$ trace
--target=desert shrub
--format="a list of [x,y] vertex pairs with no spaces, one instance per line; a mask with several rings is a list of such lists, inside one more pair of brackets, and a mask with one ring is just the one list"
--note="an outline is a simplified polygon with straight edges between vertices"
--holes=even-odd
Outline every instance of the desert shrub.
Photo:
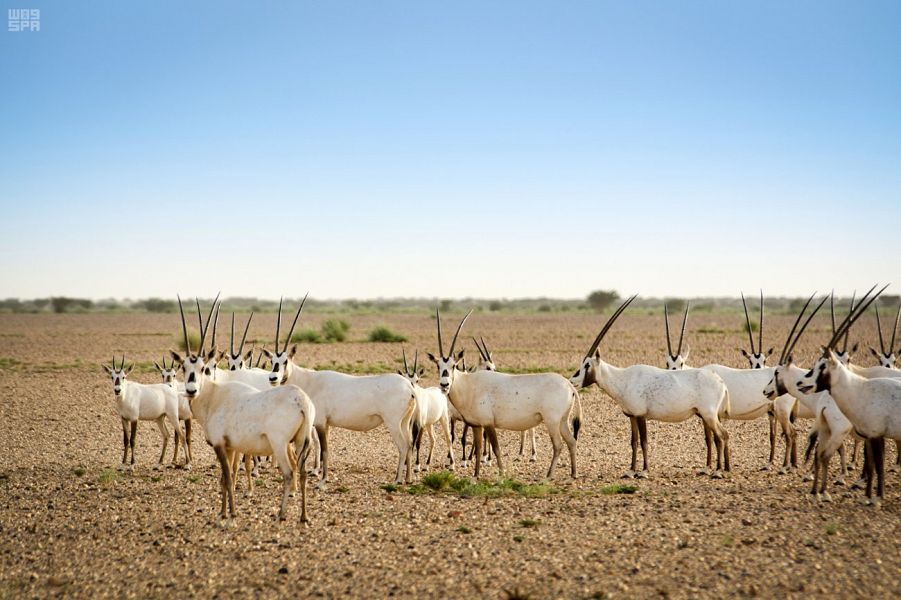
[[327,320],[321,325],[322,335],[325,340],[331,342],[344,342],[347,338],[347,333],[351,327],[345,320]]
[[163,313],[174,312],[176,309],[176,302],[171,300],[167,300],[159,298],[150,298],[136,302],[134,307],[154,313]]
[[63,313],[77,311],[84,311],[90,309],[93,304],[91,300],[87,299],[64,297],[53,297],[49,300],[54,313]]
[[497,300],[494,300],[490,302],[488,307],[490,311],[496,312],[502,310],[503,306],[502,302],[501,302]]
[[[191,345],[191,349],[194,353],[198,351],[200,342],[200,336],[199,332],[191,328],[188,328],[187,333]],[[182,352],[188,352],[188,350],[185,346],[184,335],[180,330],[175,337],[175,343]]]
[[595,310],[599,312],[604,310],[620,298],[619,294],[615,291],[609,290],[597,290],[590,293],[587,299],[588,304]]
[[322,336],[316,331],[312,329],[302,329],[293,333],[290,339],[290,343],[313,343],[317,344],[326,342],[325,341]]
[[394,332],[386,326],[379,326],[370,331],[368,337],[368,341],[373,342],[384,342],[393,343],[406,342],[407,338]]

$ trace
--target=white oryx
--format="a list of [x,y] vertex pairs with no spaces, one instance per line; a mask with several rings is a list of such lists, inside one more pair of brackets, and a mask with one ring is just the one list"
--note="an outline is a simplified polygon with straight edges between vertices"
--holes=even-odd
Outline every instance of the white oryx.
[[877,327],[880,346],[879,352],[871,346],[869,348],[871,352],[877,360],[880,366],[886,368],[896,370],[896,361],[895,342],[898,325],[901,318],[901,302],[899,302],[898,310],[892,331],[892,335],[890,343],[886,349],[884,342],[879,313],[878,300],[874,306],[876,315]]
[[280,300],[276,334],[276,348],[274,354],[264,350],[272,365],[269,380],[271,385],[290,383],[298,386],[309,395],[316,408],[315,428],[319,438],[321,461],[321,478],[318,486],[325,485],[328,473],[328,434],[331,427],[363,432],[369,431],[384,423],[397,447],[399,455],[395,483],[412,480],[412,466],[408,460],[412,444],[411,422],[416,405],[416,398],[413,386],[405,377],[395,374],[357,376],[331,371],[318,371],[301,367],[292,362],[298,346],[288,347],[306,298],[298,309],[283,347],[279,351],[282,302]]
[[690,303],[686,302],[680,333],[678,346],[675,354],[673,353],[669,326],[668,317],[668,309],[666,303],[664,303],[665,330],[667,346],[665,358],[666,366],[666,370],[681,370],[686,367],[686,363],[690,354],[690,348],[687,349],[685,355],[682,354],[682,350],[685,330],[687,322],[687,318],[690,308]]
[[[883,287],[871,298],[867,299],[876,286],[861,299],[861,303],[849,314],[825,347],[823,355],[817,359],[813,366],[797,383],[803,393],[829,391],[838,406],[853,425],[856,433],[865,439],[867,483],[867,503],[879,507],[884,494],[884,461],[885,439],[901,440],[901,380],[886,378],[866,379],[850,371],[841,361],[832,348],[869,306],[888,286]],[[873,497],[874,473],[877,484],[876,498]]]
[[[413,442],[416,454],[414,472],[430,469],[435,442],[434,425],[438,425],[444,438],[450,462],[449,468],[452,472],[455,468],[455,463],[451,438],[448,400],[438,387],[423,388],[418,384],[424,370],[418,367],[418,349],[415,354],[411,370],[408,365],[404,350],[402,347],[403,371],[398,369],[397,373],[407,378],[413,386],[416,397],[416,406],[412,420],[413,434]],[[429,449],[425,469],[420,466],[420,449],[423,433],[428,433],[429,443]]]
[[[713,473],[713,477],[722,477],[722,463],[729,460],[723,449],[728,440],[728,434],[718,418],[720,414],[729,414],[729,392],[721,379],[710,371],[699,369],[671,371],[647,365],[634,365],[620,369],[602,360],[598,347],[612,325],[637,295],[632,295],[614,312],[595,339],[570,381],[577,389],[596,384],[618,403],[631,422],[632,463],[626,477],[648,477],[647,419],[669,422],[681,422],[695,415],[699,416],[712,431],[717,449],[717,466]],[[640,442],[643,456],[643,470],[637,471],[637,453]]]
[[[554,373],[512,375],[489,371],[467,372],[456,367],[462,362],[463,350],[456,356],[454,350],[459,333],[472,311],[465,316],[457,328],[448,353],[444,353],[441,331],[440,313],[436,310],[439,356],[428,353],[438,370],[440,388],[473,431],[473,442],[476,457],[481,457],[482,431],[486,430],[497,461],[498,470],[503,476],[503,467],[496,429],[524,431],[544,423],[552,440],[553,452],[547,476],[552,478],[564,441],[569,449],[572,477],[576,477],[576,442],[581,422],[581,404],[577,390],[564,378]],[[479,477],[481,460],[475,459],[475,476]],[[569,415],[573,413],[573,433],[569,428]]]
[[[178,402],[179,420],[184,422],[184,431],[188,453],[189,462],[193,461],[192,448],[192,415],[189,404],[186,398],[183,394],[184,390],[184,385],[177,381],[177,374],[181,366],[173,359],[171,364],[167,365],[165,355],[161,364],[154,362],[154,365],[161,375],[164,383],[170,386],[178,395]],[[176,439],[174,446],[173,463],[177,461],[177,457],[179,446]]]
[[[236,349],[234,344],[235,338],[235,313],[231,317],[231,330],[229,351],[221,354],[219,357],[227,360],[228,367],[226,371],[217,368],[217,378],[220,382],[235,381],[245,383],[261,391],[270,387],[268,370],[251,367],[250,362],[252,358],[252,350],[247,351],[246,356],[243,351],[252,318],[254,313],[252,311],[245,326],[240,345]],[[216,327],[214,322],[213,335],[213,345],[215,350],[215,333]]]
[[[762,470],[768,470],[772,467],[775,456],[776,434],[776,421],[780,423],[786,443],[785,456],[780,473],[786,473],[792,465],[797,464],[797,454],[795,442],[795,432],[792,422],[792,408],[797,401],[788,394],[780,395],[774,402],[764,395],[763,389],[773,376],[774,369],[765,365],[766,360],[773,350],[764,353],[763,348],[764,311],[763,294],[761,290],[760,301],[760,316],[757,348],[755,346],[746,302],[742,292],[742,299],[750,345],[750,353],[740,348],[741,353],[748,359],[750,368],[734,368],[717,364],[709,364],[700,368],[716,374],[722,379],[729,391],[730,409],[728,416],[720,415],[730,420],[751,421],[767,415],[769,422],[769,439],[770,445],[769,458]],[[731,459],[728,444],[725,450],[727,459]],[[705,435],[709,442],[710,432],[705,430]]]
[[835,483],[843,485],[847,471],[847,465],[843,442],[853,429],[851,423],[840,410],[827,390],[811,394],[805,394],[797,386],[798,379],[803,376],[804,370],[794,365],[792,354],[794,347],[813,317],[822,305],[823,300],[814,309],[797,333],[795,331],[809,304],[809,299],[802,309],[785,342],[772,378],[764,389],[764,394],[772,400],[787,393],[799,401],[799,413],[813,415],[815,422],[809,437],[808,447],[805,453],[805,460],[809,460],[812,451],[815,447],[813,467],[810,477],[813,481],[811,493],[821,500],[830,501],[831,497],[825,488],[828,475],[829,464],[834,453],[839,451],[841,462],[841,472]]
[[[202,327],[199,354],[191,353],[182,304],[178,298],[187,353],[184,358],[174,351],[170,352],[174,359],[181,362],[185,377],[185,389],[193,414],[203,426],[206,438],[216,453],[222,472],[220,481],[221,517],[235,517],[233,466],[238,453],[261,456],[274,456],[283,476],[283,491],[278,520],[284,520],[286,512],[288,496],[299,474],[302,500],[301,523],[307,523],[306,506],[306,474],[304,466],[310,448],[315,410],[308,396],[298,386],[290,385],[259,391],[242,382],[218,382],[207,374],[207,362],[215,359],[217,351],[213,347],[207,353],[203,347],[207,327]],[[249,494],[253,489],[252,478],[248,476]],[[293,442],[297,451],[296,456],[289,446]]]
[[[117,367],[113,357],[112,367],[101,365],[111,378],[116,404],[123,430],[123,455],[120,469],[134,470],[135,460],[134,451],[138,421],[155,421],[163,440],[163,446],[156,468],[160,468],[164,460],[169,434],[166,425],[167,420],[175,432],[175,445],[182,444],[186,458],[185,469],[191,469],[191,455],[181,434],[179,423],[178,398],[175,390],[166,383],[152,384],[144,384],[128,381],[127,377],[134,368],[134,363],[127,368],[124,354],[121,360],[121,365]],[[128,452],[131,448],[131,463],[127,463]]]

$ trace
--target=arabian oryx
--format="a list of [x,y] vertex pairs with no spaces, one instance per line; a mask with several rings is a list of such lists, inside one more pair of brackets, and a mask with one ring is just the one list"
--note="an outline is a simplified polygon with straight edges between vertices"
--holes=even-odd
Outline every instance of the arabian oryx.
[[[184,431],[188,453],[188,461],[193,462],[192,447],[192,416],[187,399],[184,395],[184,385],[177,381],[177,375],[181,365],[173,359],[170,364],[167,364],[165,355],[160,363],[154,362],[153,364],[160,374],[164,383],[170,386],[178,395],[178,404],[179,420],[184,422]],[[173,463],[177,462],[177,457],[179,446],[176,439],[174,444]]]
[[[855,432],[865,439],[867,486],[867,503],[877,507],[881,505],[884,492],[884,460],[885,438],[901,441],[901,380],[886,378],[867,379],[855,374],[845,366],[833,350],[834,346],[875,299],[885,290],[887,285],[870,298],[875,286],[861,299],[860,304],[846,318],[826,345],[822,356],[817,359],[813,366],[796,384],[803,393],[829,391],[838,406],[853,425]],[[875,499],[873,493],[874,474],[877,482],[877,489]]]
[[290,383],[298,386],[309,394],[316,408],[315,428],[319,439],[322,470],[319,486],[323,486],[328,478],[328,432],[332,426],[354,431],[367,432],[384,423],[397,447],[399,455],[395,483],[412,480],[412,466],[408,459],[412,445],[411,425],[416,402],[413,385],[403,376],[396,374],[357,376],[330,371],[318,371],[301,367],[292,362],[298,346],[292,345],[289,351],[291,337],[305,302],[305,297],[296,314],[283,346],[279,350],[282,301],[280,301],[276,333],[276,348],[274,353],[266,352],[273,366],[268,378],[271,385]]
[[[285,519],[288,496],[299,474],[302,500],[301,523],[307,523],[306,506],[306,479],[305,462],[310,448],[315,410],[308,396],[297,386],[291,385],[259,391],[242,382],[218,382],[208,373],[207,362],[215,359],[217,351],[214,346],[207,353],[204,349],[205,334],[216,303],[202,330],[198,355],[191,352],[182,303],[178,298],[187,353],[184,359],[172,350],[172,357],[181,362],[185,377],[185,390],[193,414],[203,426],[207,440],[214,450],[219,461],[222,473],[220,483],[221,506],[220,517],[235,516],[233,467],[238,453],[274,457],[283,476],[283,491],[278,520]],[[253,489],[253,482],[248,473],[249,494]],[[292,442],[295,446],[297,454],[289,448]]]
[[438,425],[444,438],[449,458],[449,467],[452,472],[455,468],[455,463],[451,438],[448,400],[438,387],[423,388],[419,385],[419,381],[424,371],[418,364],[418,349],[414,355],[412,370],[408,364],[404,350],[402,347],[403,371],[398,369],[397,373],[407,378],[414,387],[416,398],[416,408],[414,412],[412,424],[413,428],[413,441],[416,456],[414,471],[419,473],[422,469],[420,462],[420,449],[423,433],[429,434],[429,447],[425,470],[430,469],[435,443],[434,425]]
[[[787,473],[792,465],[797,463],[794,441],[795,435],[791,421],[792,409],[796,401],[789,394],[779,396],[774,403],[762,393],[764,388],[773,375],[773,368],[765,366],[765,362],[773,349],[764,354],[763,348],[764,312],[763,295],[761,291],[760,318],[758,332],[758,344],[755,348],[747,305],[742,293],[742,300],[746,321],[746,327],[749,335],[750,353],[741,349],[742,354],[748,359],[750,368],[734,368],[717,364],[709,364],[700,368],[716,374],[722,379],[729,391],[730,411],[728,415],[720,415],[731,420],[750,421],[768,415],[770,425],[769,436],[770,448],[768,461],[762,470],[771,469],[775,455],[776,434],[775,419],[781,425],[786,443],[785,456],[780,473]],[[731,458],[727,447],[726,452],[727,458]]]
[[764,389],[764,395],[773,400],[787,393],[796,399],[799,405],[799,414],[813,415],[814,425],[809,437],[808,447],[805,453],[805,460],[809,459],[812,450],[816,447],[812,472],[809,476],[813,481],[812,493],[825,502],[831,499],[825,489],[829,463],[833,454],[838,450],[841,458],[841,473],[835,484],[843,484],[847,469],[843,443],[848,434],[853,430],[851,424],[835,403],[828,390],[808,395],[801,392],[797,386],[798,377],[803,376],[804,370],[794,365],[792,354],[795,346],[813,317],[825,302],[825,296],[813,310],[799,330],[796,329],[814,296],[812,296],[802,308],[785,342],[772,378]]
[[[183,438],[179,424],[178,398],[176,391],[166,383],[144,384],[128,381],[127,377],[134,368],[134,363],[127,368],[124,354],[120,366],[116,366],[115,357],[111,367],[101,365],[111,378],[115,399],[123,430],[123,455],[120,469],[134,470],[135,460],[134,452],[138,420],[156,422],[163,440],[163,446],[156,468],[160,468],[164,460],[169,434],[166,425],[167,420],[175,432],[175,443],[183,445],[186,461],[185,468],[191,469],[191,456]],[[131,463],[127,463],[128,452],[131,448]],[[173,465],[176,461],[176,455],[173,455]]]
[[[728,468],[727,456],[724,451],[724,445],[728,440],[728,434],[719,419],[719,414],[729,414],[729,393],[721,379],[712,372],[699,369],[671,371],[647,365],[635,365],[624,368],[618,368],[602,360],[598,347],[612,325],[638,295],[633,295],[624,302],[608,320],[589,348],[578,369],[569,381],[578,389],[596,384],[618,403],[631,422],[632,467],[624,476],[644,478],[648,476],[647,419],[669,422],[681,422],[694,415],[699,416],[713,432],[717,451],[717,466],[713,473],[713,477],[722,477],[722,465],[725,459]],[[643,457],[643,470],[637,471],[637,452],[640,441]]]
[[[429,353],[430,359],[436,364],[440,388],[473,431],[473,442],[476,457],[481,457],[482,429],[486,429],[497,460],[498,471],[503,476],[503,465],[496,430],[524,431],[544,423],[552,440],[553,452],[547,476],[552,478],[564,441],[569,449],[572,477],[576,477],[576,442],[581,422],[581,404],[577,390],[558,374],[550,373],[513,375],[490,371],[469,372],[456,368],[462,363],[463,351],[455,356],[454,351],[459,333],[472,310],[461,321],[454,335],[449,352],[445,354],[441,333],[440,313],[436,310],[439,357]],[[475,459],[475,476],[479,477],[481,460]],[[573,413],[573,432],[569,428],[569,415]]]

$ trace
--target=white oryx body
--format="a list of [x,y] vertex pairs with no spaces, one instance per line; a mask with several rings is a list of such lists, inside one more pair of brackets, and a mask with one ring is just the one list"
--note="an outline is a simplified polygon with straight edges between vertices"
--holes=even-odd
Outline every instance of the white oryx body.
[[[177,380],[177,374],[180,366],[177,362],[173,361],[171,365],[167,365],[164,356],[161,364],[154,362],[154,365],[161,375],[164,383],[168,385],[176,392],[178,399],[178,404],[179,420],[184,422],[184,431],[189,462],[193,460],[192,449],[192,420],[193,418],[187,398],[183,395],[185,385]],[[177,457],[179,446],[177,436],[174,444],[173,459],[173,463],[177,462]]]
[[[121,420],[123,431],[123,455],[120,468],[132,470],[135,463],[134,451],[138,421],[155,421],[163,440],[163,445],[157,467],[162,466],[168,441],[167,421],[174,431],[176,445],[183,444],[186,461],[186,468],[190,468],[191,458],[180,429],[179,422],[178,397],[176,391],[168,383],[144,384],[128,381],[127,377],[134,365],[126,369],[123,355],[121,366],[117,368],[114,360],[112,368],[104,366],[112,381],[117,411]],[[127,463],[128,449],[131,448],[131,462]],[[173,465],[177,459],[173,455]]]
[[449,409],[451,405],[447,398],[438,387],[431,387],[425,388],[419,385],[420,378],[424,371],[418,367],[418,350],[415,355],[412,370],[408,365],[404,350],[402,350],[404,371],[397,370],[398,374],[407,378],[413,386],[416,399],[416,404],[413,417],[413,442],[416,452],[414,472],[418,472],[422,470],[419,453],[422,435],[428,433],[429,441],[429,448],[425,471],[430,467],[435,443],[434,438],[434,426],[439,424],[445,441],[449,462],[449,467],[452,472],[455,468],[451,436]]
[[267,354],[273,364],[268,378],[271,385],[288,384],[297,385],[309,395],[316,409],[315,428],[319,439],[321,462],[321,478],[318,485],[325,485],[328,473],[328,431],[332,427],[362,432],[369,431],[384,423],[398,450],[399,456],[395,482],[412,480],[412,466],[409,461],[412,439],[411,425],[416,402],[413,386],[405,377],[395,374],[358,376],[331,371],[319,371],[300,367],[293,362],[296,346],[288,350],[288,344],[305,303],[305,297],[296,314],[283,348],[279,350],[279,344],[282,302],[279,306],[276,336],[276,352]]

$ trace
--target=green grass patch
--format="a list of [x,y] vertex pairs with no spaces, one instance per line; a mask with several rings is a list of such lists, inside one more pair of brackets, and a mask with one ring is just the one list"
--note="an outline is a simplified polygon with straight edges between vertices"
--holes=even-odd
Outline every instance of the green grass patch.
[[17,359],[12,357],[0,357],[0,369],[7,370],[16,370],[24,364]]
[[500,497],[518,495],[525,497],[543,497],[561,492],[560,490],[548,484],[527,484],[508,478],[500,479],[493,481],[472,481],[466,477],[460,477],[448,471],[439,471],[424,475],[415,493],[444,493],[458,495],[464,497]]
[[379,487],[383,490],[389,493],[393,493],[398,491],[400,488],[400,486],[396,484],[390,483],[386,484],[383,484]]
[[186,477],[187,481],[188,481],[192,483],[197,483],[201,480],[201,476],[199,475],[190,475]]
[[363,375],[392,373],[396,372],[397,366],[384,363],[365,363],[361,362],[351,363],[342,363],[335,361],[327,363],[322,363],[312,366],[316,370],[332,370],[347,374]]
[[601,488],[601,493],[606,495],[625,494],[633,494],[640,488],[636,485],[624,484],[615,484]]
[[724,546],[728,547],[732,547],[734,544],[734,540],[733,536],[726,534],[728,535],[725,535],[721,536],[721,544]]
[[99,474],[98,478],[98,482],[103,485],[108,486],[113,484],[117,480],[119,475],[115,470],[111,469],[105,469]]
[[521,543],[525,539],[524,536],[520,535],[514,535],[512,539],[513,539],[513,541],[517,543]]
[[81,477],[86,474],[86,469],[82,467],[77,467],[73,469],[73,474],[79,477]]
[[838,533],[838,527],[836,523],[830,523],[825,526],[825,533],[830,536],[835,535]]
[[343,494],[350,492],[350,488],[346,486],[340,486],[336,488],[336,492]]
[[[197,352],[200,344],[200,335],[198,331],[188,327],[187,334],[191,347],[195,353]],[[178,349],[180,349],[183,353],[187,353],[188,351],[185,345],[184,335],[182,331],[174,336],[174,343]]]
[[536,528],[541,525],[541,521],[536,519],[527,518],[519,520],[519,525],[524,528]]
[[370,331],[367,338],[369,342],[399,343],[408,341],[406,337],[396,333],[386,326],[378,326]]
[[322,334],[325,340],[331,342],[345,342],[350,326],[346,321],[330,319],[325,321],[321,327]]
[[462,525],[457,528],[457,531],[464,534],[468,534],[472,533],[472,529],[464,525]]
[[727,332],[725,330],[717,327],[703,327],[696,330],[696,332],[706,334],[723,334]]
[[302,329],[292,334],[291,339],[290,338],[291,343],[311,343],[318,344],[326,342],[319,333],[312,329]]

